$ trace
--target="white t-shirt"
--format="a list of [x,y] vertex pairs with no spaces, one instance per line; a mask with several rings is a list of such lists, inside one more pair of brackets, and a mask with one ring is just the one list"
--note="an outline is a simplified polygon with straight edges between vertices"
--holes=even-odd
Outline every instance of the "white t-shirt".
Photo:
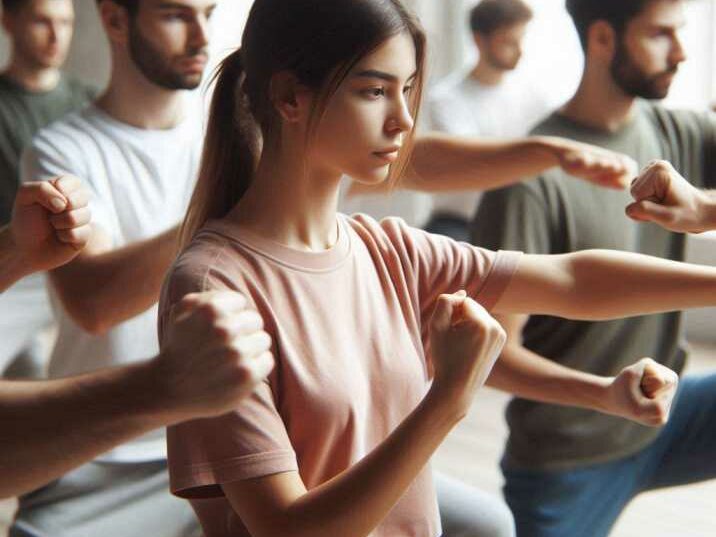
[[[516,74],[510,74],[498,86],[486,86],[470,77],[470,72],[459,71],[440,82],[429,93],[425,110],[429,126],[433,130],[444,132],[458,136],[471,136],[495,139],[505,139],[523,137],[542,119],[546,117],[556,106],[534,84]],[[477,192],[460,192],[433,195],[433,213],[447,213],[470,220],[473,216],[481,195]]]
[[[197,175],[203,134],[200,113],[192,114],[177,127],[166,130],[149,130],[137,128],[116,120],[95,106],[69,115],[39,132],[23,156],[22,181],[47,179],[63,173],[72,173],[84,181],[92,193],[91,206],[93,222],[109,235],[115,248],[154,237],[179,223],[184,217]],[[93,335],[86,332],[69,317],[55,295],[51,292],[54,311],[59,325],[58,339],[50,360],[49,373],[51,377],[67,376],[150,358],[158,352],[156,305],[139,315],[116,326],[103,335]],[[163,431],[151,434],[117,448],[101,458],[108,461],[127,462],[164,459],[166,455]]]

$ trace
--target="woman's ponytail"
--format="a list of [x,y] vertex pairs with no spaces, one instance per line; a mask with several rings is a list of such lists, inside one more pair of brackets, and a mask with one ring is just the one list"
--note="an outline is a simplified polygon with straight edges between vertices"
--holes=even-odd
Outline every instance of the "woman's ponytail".
[[223,60],[212,79],[215,84],[198,180],[180,234],[180,248],[185,247],[207,220],[225,216],[243,196],[251,183],[260,152],[260,131],[252,115],[248,98],[244,90],[245,74],[241,48],[237,50]]

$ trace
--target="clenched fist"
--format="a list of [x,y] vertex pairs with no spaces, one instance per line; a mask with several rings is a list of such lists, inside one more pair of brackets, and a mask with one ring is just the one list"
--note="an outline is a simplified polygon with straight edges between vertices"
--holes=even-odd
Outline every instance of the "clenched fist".
[[438,298],[431,322],[430,331],[430,340],[434,371],[433,390],[455,406],[459,413],[466,413],[477,390],[484,384],[501,352],[506,340],[506,333],[499,323],[481,306],[462,291],[452,295],[442,295]]
[[708,194],[692,185],[676,171],[669,162],[658,160],[647,165],[633,182],[631,188],[631,194],[635,201],[626,208],[627,215],[634,220],[655,223],[669,230],[677,232],[699,233],[716,227],[710,207],[713,205]]
[[645,358],[621,371],[608,388],[607,394],[606,412],[623,417],[648,426],[662,426],[668,421],[669,414],[678,386],[678,375],[673,371],[649,358]]
[[224,414],[235,408],[239,401],[250,394],[267,376],[273,368],[274,362],[271,350],[271,337],[263,329],[263,323],[259,314],[248,306],[243,294],[227,291],[213,291],[204,293],[186,295],[172,310],[162,351],[155,360],[157,385],[166,392],[165,399],[169,411],[175,416],[172,421],[182,421],[197,417],[206,417]]

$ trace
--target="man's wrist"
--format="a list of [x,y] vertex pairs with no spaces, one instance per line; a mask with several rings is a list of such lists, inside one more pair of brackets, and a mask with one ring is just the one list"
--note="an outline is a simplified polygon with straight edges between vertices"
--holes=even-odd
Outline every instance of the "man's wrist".
[[716,193],[715,189],[710,191],[699,191],[699,217],[698,219],[703,231],[716,230]]
[[0,292],[4,290],[18,280],[32,272],[32,268],[15,241],[11,227],[8,224],[0,229]]
[[164,371],[158,359],[156,357],[134,364],[128,372],[131,377],[130,384],[132,392],[129,405],[140,419],[156,428],[163,427],[181,421],[175,410],[175,406],[168,392]]
[[529,136],[526,140],[529,149],[544,159],[545,166],[560,166],[566,152],[571,151],[564,139],[550,136]]

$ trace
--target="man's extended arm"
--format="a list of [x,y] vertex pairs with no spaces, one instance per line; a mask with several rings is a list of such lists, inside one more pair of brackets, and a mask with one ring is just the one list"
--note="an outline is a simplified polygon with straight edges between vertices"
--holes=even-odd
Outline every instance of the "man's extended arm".
[[569,174],[606,187],[623,189],[636,171],[636,166],[630,158],[604,149],[560,138],[537,136],[508,141],[493,141],[475,138],[461,138],[443,134],[431,133],[417,138],[410,166],[402,187],[434,192],[456,190],[488,190],[507,186],[536,175],[549,168],[560,166]]
[[270,351],[271,337],[263,330],[260,315],[246,307],[246,300],[240,294],[223,291],[188,295],[178,305],[169,323],[165,344],[160,355],[152,360],[73,377],[47,381],[0,381],[0,428],[4,431],[0,449],[0,498],[15,496],[40,486],[128,440],[157,428],[196,418],[220,415],[231,410],[261,382],[274,366]]
[[115,325],[131,318],[146,310],[157,302],[164,276],[177,253],[178,226],[160,235],[116,249],[110,249],[110,241],[99,228],[94,227],[92,237],[84,251],[71,262],[51,272],[51,280],[66,310],[81,327],[91,333],[101,333]]

